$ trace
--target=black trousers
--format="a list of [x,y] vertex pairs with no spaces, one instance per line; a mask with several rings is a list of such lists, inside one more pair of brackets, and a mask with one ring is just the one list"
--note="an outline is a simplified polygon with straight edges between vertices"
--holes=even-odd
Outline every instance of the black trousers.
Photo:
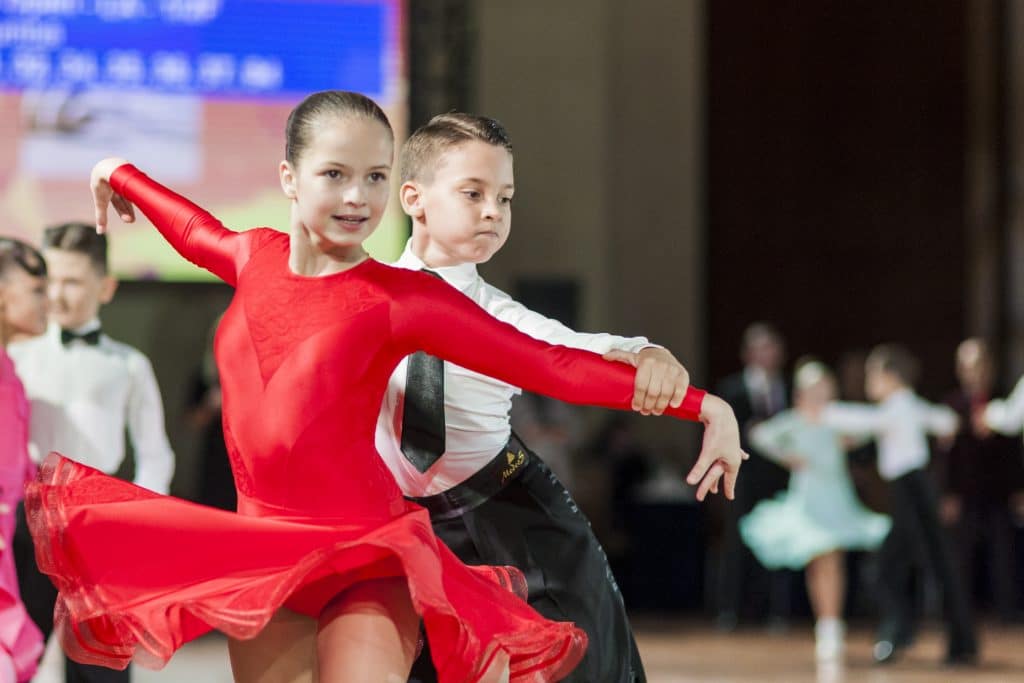
[[[587,520],[563,485],[544,463],[533,454],[520,475],[483,504],[459,516],[433,522],[436,533],[465,564],[513,565],[522,570],[527,578],[530,604],[544,616],[554,620],[574,622],[588,634],[589,642],[585,658],[565,680],[577,683],[636,683],[646,679],[620,593],[604,553]],[[437,680],[430,661],[428,645],[414,666],[410,680],[415,683],[431,683]]]
[[951,547],[938,518],[938,499],[933,482],[924,470],[914,470],[891,482],[891,500],[892,530],[881,547],[879,559],[879,583],[882,620],[877,637],[898,643],[907,643],[913,636],[916,621],[911,594],[907,588],[913,568],[919,564],[934,573],[941,587],[947,630],[949,655],[977,652],[977,642],[966,593],[954,561]]
[[1015,531],[1007,500],[1001,497],[987,499],[981,496],[963,498],[960,518],[954,526],[954,533],[958,566],[969,596],[971,595],[977,566],[975,562],[980,552],[991,590],[992,610],[998,617],[1006,621],[1014,619],[1017,612],[1018,589],[1015,576],[1016,556]]
[[722,534],[718,555],[716,609],[720,618],[734,620],[749,616],[759,621],[765,617],[784,620],[791,616],[792,590],[795,572],[787,570],[768,570],[761,566],[739,535],[739,519],[749,513],[759,502],[771,498],[788,486],[788,472],[759,455],[754,455],[743,466],[744,472],[737,482],[735,499],[724,506]]
[[[42,632],[45,639],[49,638],[54,628],[54,608],[57,597],[57,590],[48,577],[40,571],[36,563],[34,546],[26,521],[24,505],[19,503],[17,514],[17,524],[13,543],[16,568],[21,596],[30,617]],[[122,671],[91,665],[81,664],[66,658],[66,683],[128,683],[130,679],[130,668]]]

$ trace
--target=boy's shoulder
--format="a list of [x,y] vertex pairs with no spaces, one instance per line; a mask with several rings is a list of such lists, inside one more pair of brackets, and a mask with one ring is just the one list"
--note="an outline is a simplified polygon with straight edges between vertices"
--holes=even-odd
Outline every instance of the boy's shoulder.
[[101,348],[116,356],[120,357],[131,363],[144,363],[149,364],[149,359],[141,350],[127,343],[114,338],[104,332],[101,337]]

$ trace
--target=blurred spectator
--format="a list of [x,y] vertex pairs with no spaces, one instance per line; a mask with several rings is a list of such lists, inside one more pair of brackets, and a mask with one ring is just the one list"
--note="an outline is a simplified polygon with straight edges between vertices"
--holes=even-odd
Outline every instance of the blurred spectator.
[[[738,520],[750,512],[757,503],[787,488],[789,475],[786,469],[766,458],[751,445],[748,434],[754,426],[789,407],[790,393],[783,372],[785,349],[782,337],[773,326],[763,323],[754,323],[744,331],[741,348],[742,371],[724,379],[715,392],[732,406],[740,427],[741,443],[750,456],[737,483],[735,500],[725,506],[722,533],[718,556],[718,578],[717,626],[722,630],[733,630],[741,616],[763,617],[767,614],[776,625],[781,625],[789,615],[790,609],[792,575],[786,570],[768,572],[758,564],[749,550],[742,542],[738,530]],[[752,615],[740,615],[740,605],[752,607]],[[768,595],[768,605],[758,603],[757,597]]]
[[1016,613],[1017,591],[1014,570],[1015,550],[1011,498],[1024,487],[1024,465],[1021,458],[1021,441],[1017,438],[993,433],[982,420],[985,407],[991,399],[1003,398],[996,390],[994,364],[990,350],[984,340],[973,338],[960,343],[956,353],[956,370],[960,387],[947,398],[947,403],[960,415],[961,427],[946,451],[940,470],[944,492],[941,502],[942,519],[953,530],[960,569],[968,588],[977,586],[976,569],[982,567],[986,570],[993,611],[1003,620],[1011,620]]

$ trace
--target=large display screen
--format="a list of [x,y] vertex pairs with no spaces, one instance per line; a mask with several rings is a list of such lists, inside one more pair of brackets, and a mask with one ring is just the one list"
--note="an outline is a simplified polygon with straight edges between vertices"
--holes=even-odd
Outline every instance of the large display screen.
[[[284,126],[289,110],[309,92],[327,89],[357,90],[373,98],[385,109],[401,141],[407,124],[402,0],[0,0],[0,232],[37,242],[44,226],[74,220],[93,221],[87,175],[96,160],[120,155],[216,215],[229,227],[240,230],[255,226],[288,227],[289,206],[280,189],[277,168],[284,155]],[[177,256],[145,220],[127,227],[112,214],[110,239],[112,267],[120,277],[195,281],[212,277]],[[373,254],[388,261],[401,249],[406,224],[395,201],[368,246]]]

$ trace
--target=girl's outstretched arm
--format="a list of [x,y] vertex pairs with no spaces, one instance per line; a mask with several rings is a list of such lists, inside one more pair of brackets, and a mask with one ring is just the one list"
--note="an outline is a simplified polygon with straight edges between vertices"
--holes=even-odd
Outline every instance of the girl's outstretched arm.
[[[391,304],[391,328],[403,355],[421,350],[459,365],[528,390],[568,402],[625,410],[632,409],[636,369],[628,364],[604,360],[597,354],[541,342],[494,318],[462,294],[430,275],[396,271],[403,282]],[[698,497],[702,499],[708,491],[717,491],[719,479],[724,477],[726,496],[732,497],[739,466],[744,456],[739,444],[738,427],[732,411],[724,401],[691,386],[678,407],[669,406],[665,413],[681,419],[706,422],[705,440],[701,455],[687,479],[692,484],[699,484]]]
[[182,256],[232,285],[236,284],[237,274],[248,259],[252,240],[246,238],[246,233],[239,233],[225,228],[218,219],[188,200],[153,180],[122,158],[108,158],[96,164],[92,171],[91,186],[94,201],[96,226],[99,232],[105,232],[108,224],[108,211],[111,204],[125,222],[132,223],[135,219],[135,205],[153,223],[164,237]]

